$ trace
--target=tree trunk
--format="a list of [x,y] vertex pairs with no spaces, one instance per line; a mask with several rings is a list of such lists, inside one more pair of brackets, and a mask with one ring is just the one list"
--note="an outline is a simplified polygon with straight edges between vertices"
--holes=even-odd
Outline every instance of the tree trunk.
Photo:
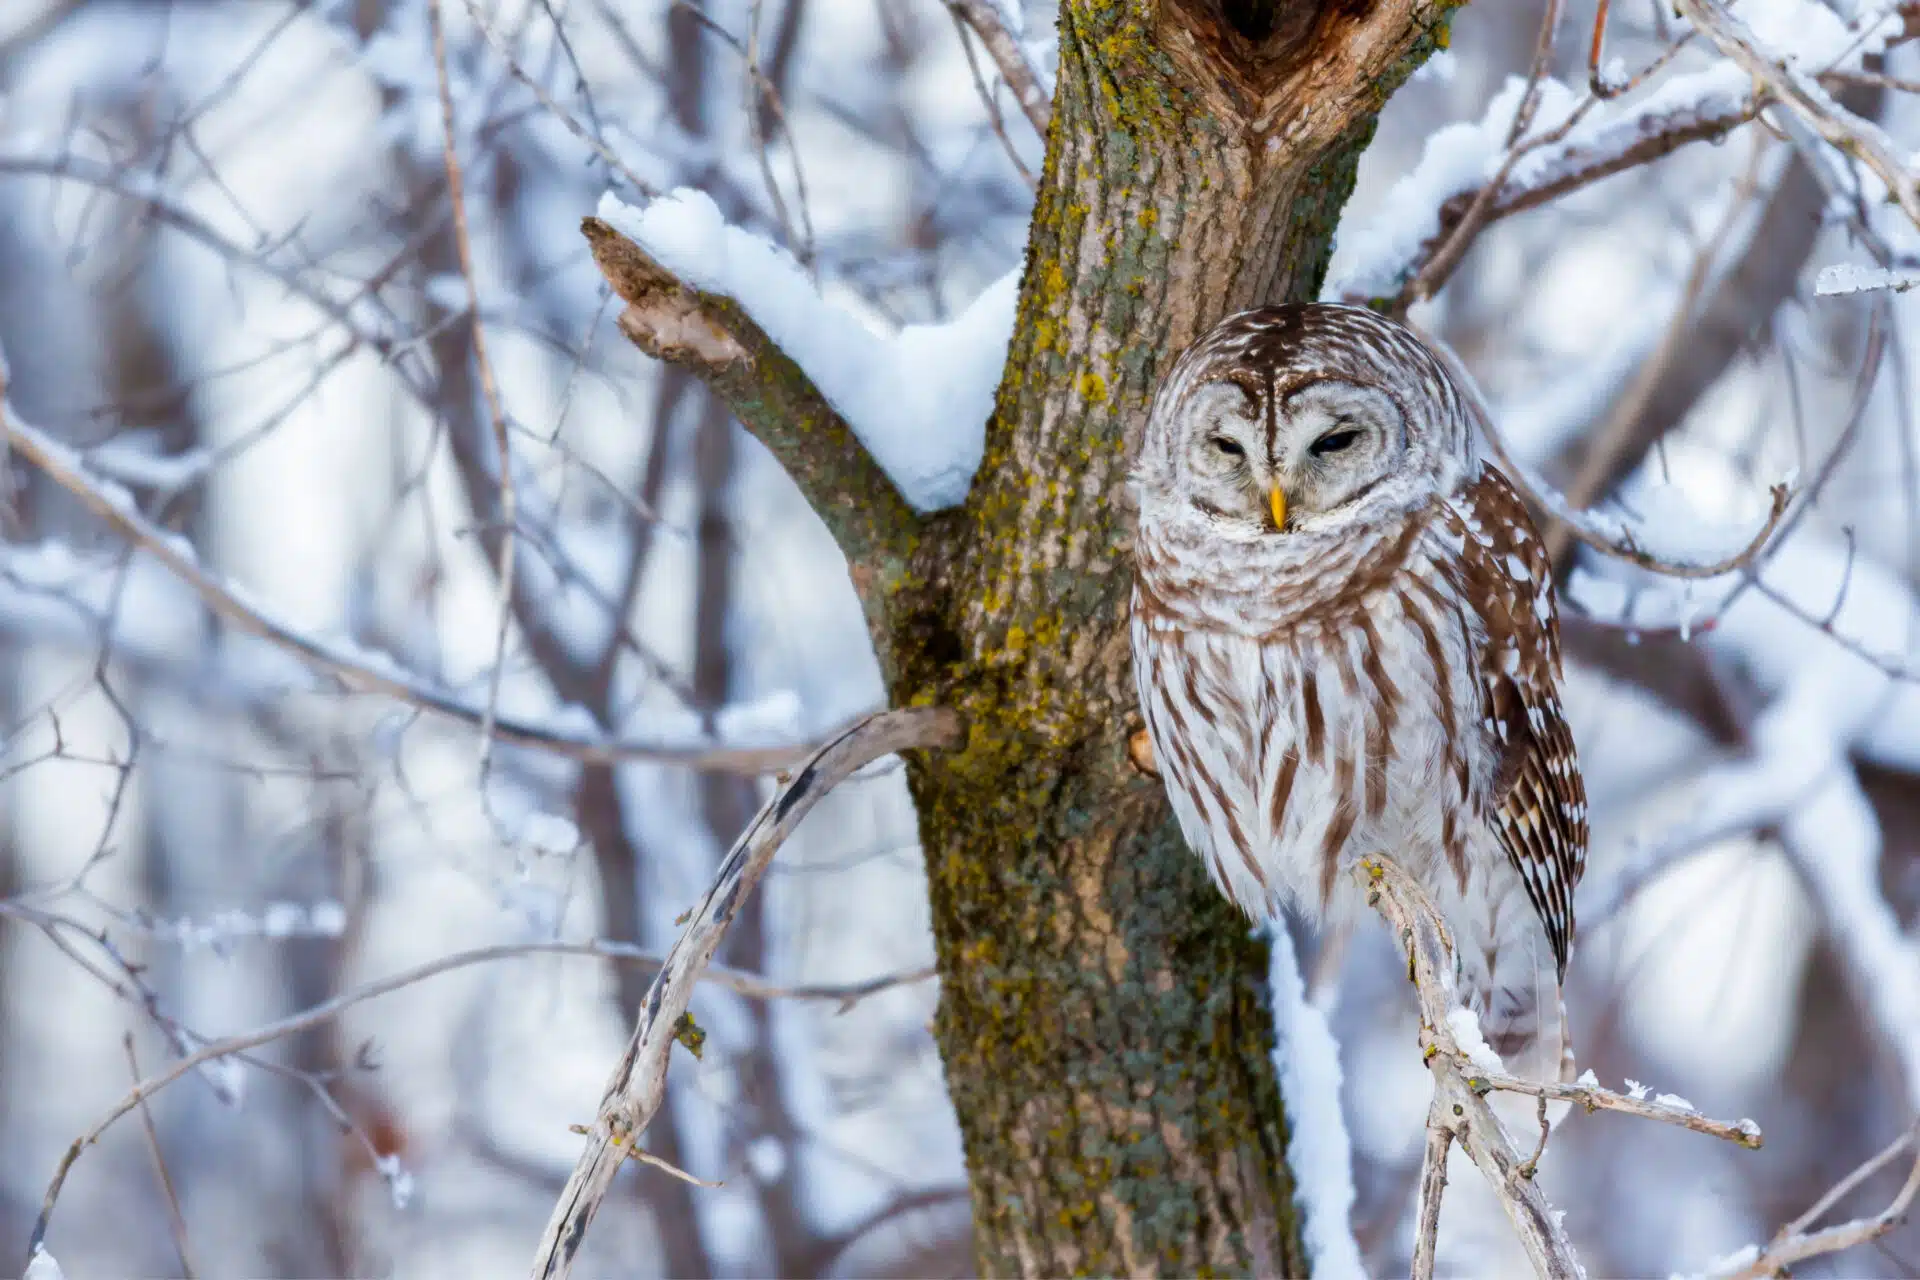
[[[786,468],[845,551],[896,706],[955,707],[970,726],[962,749],[908,761],[928,868],[943,993],[936,1029],[969,1160],[980,1270],[987,1274],[1305,1272],[1266,988],[1268,948],[1212,888],[1171,821],[1160,784],[1131,770],[1124,745],[1136,718],[1126,623],[1131,517],[1124,503],[1126,467],[1167,364],[1227,312],[1317,294],[1359,158],[1387,96],[1446,36],[1447,0],[1061,0],[1058,86],[1017,316],[982,465],[963,509],[916,519],[881,479],[847,422],[737,301],[690,286],[603,220],[582,223],[598,265],[627,306],[620,327],[641,349],[700,373]],[[605,1180],[610,1138],[583,1160],[542,1245],[563,1263]],[[631,1103],[631,1077],[615,1076],[602,1112]]]
[[1331,250],[1332,231],[1381,103],[1444,35],[1446,8],[1409,4],[1308,6],[1211,0],[1061,4],[1058,88],[1014,334],[982,465],[964,510],[939,518],[890,614],[897,703],[955,705],[972,725],[964,751],[914,760],[910,773],[927,859],[943,989],[936,1029],[966,1145],[982,1274],[1304,1272],[1266,990],[1267,947],[1213,889],[1172,823],[1159,782],[1131,770],[1124,745],[1137,722],[1126,625],[1131,519],[1124,500],[1125,467],[1168,363],[1221,316],[1244,307],[1315,296]]

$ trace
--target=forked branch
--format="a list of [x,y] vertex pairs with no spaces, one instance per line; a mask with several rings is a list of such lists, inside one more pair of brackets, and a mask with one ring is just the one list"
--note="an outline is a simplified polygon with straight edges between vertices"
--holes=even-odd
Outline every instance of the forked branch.
[[1539,1153],[1521,1160],[1485,1099],[1496,1090],[1576,1103],[1590,1110],[1612,1110],[1666,1122],[1756,1149],[1762,1144],[1761,1131],[1750,1119],[1731,1124],[1708,1119],[1680,1100],[1621,1095],[1592,1084],[1536,1084],[1478,1066],[1456,1037],[1451,1017],[1460,1007],[1454,989],[1454,953],[1451,935],[1426,890],[1395,863],[1381,856],[1357,862],[1352,873],[1406,951],[1421,1013],[1421,1046],[1435,1085],[1422,1175],[1413,1271],[1416,1279],[1433,1275],[1440,1197],[1446,1184],[1445,1161],[1452,1142],[1460,1142],[1488,1182],[1537,1272],[1546,1277],[1581,1275],[1566,1236],[1531,1175]]
[[1512,1146],[1481,1090],[1469,1083],[1471,1077],[1484,1077],[1455,1038],[1449,1019],[1459,1003],[1455,995],[1453,942],[1428,893],[1397,864],[1381,856],[1356,862],[1352,874],[1406,952],[1420,1007],[1422,1050],[1434,1082],[1420,1215],[1424,1235],[1416,1244],[1416,1277],[1423,1263],[1431,1275],[1434,1242],[1428,1232],[1437,1229],[1439,1195],[1445,1184],[1444,1163],[1450,1143],[1458,1141],[1483,1175],[1506,1214],[1538,1275],[1566,1280],[1581,1274],[1567,1237],[1536,1182],[1522,1172],[1523,1160]]
[[694,988],[737,913],[761,879],[780,845],[819,800],[857,769],[885,755],[914,748],[949,747],[960,742],[964,725],[956,712],[938,708],[908,708],[879,713],[840,733],[805,763],[759,813],[735,843],[649,989],[629,1045],[607,1086],[596,1119],[587,1130],[587,1147],[570,1176],[541,1239],[532,1274],[541,1279],[568,1275],[592,1220],[621,1166],[634,1152],[664,1099],[670,1054]]

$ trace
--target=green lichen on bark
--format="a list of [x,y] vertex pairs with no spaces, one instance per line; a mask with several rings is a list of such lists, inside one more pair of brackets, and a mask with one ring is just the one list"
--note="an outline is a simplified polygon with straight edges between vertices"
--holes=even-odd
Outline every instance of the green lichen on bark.
[[1344,125],[1292,152],[1230,116],[1159,39],[1166,13],[1153,3],[1064,2],[1055,119],[1031,228],[1017,321],[980,471],[966,507],[925,538],[908,587],[895,601],[896,700],[955,705],[971,724],[963,749],[912,765],[943,984],[935,1029],[967,1147],[982,1274],[1306,1272],[1285,1154],[1288,1131],[1273,1069],[1266,946],[1213,888],[1171,821],[1159,784],[1130,770],[1124,744],[1135,710],[1126,622],[1131,522],[1124,495],[1125,465],[1167,361],[1228,310],[1316,294],[1378,105],[1441,25],[1410,23],[1355,97]]

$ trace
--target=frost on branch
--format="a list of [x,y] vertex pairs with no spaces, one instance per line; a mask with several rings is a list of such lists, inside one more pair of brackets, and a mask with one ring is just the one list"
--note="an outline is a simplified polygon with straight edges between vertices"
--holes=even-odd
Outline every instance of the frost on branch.
[[[846,309],[825,299],[792,256],[758,235],[728,224],[709,195],[682,188],[638,210],[607,194],[598,214],[695,290],[732,299],[797,364],[849,426],[913,508],[925,512],[962,503],[984,451],[985,431],[1012,329],[1019,274],[1017,268],[998,279],[948,324],[908,326],[892,336],[878,335]],[[745,354],[705,319],[676,314],[660,322],[685,333],[687,346],[708,346],[729,361]]]

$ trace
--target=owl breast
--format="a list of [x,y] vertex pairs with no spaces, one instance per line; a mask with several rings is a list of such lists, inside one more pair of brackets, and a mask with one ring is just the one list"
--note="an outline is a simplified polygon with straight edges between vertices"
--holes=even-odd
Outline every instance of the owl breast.
[[1481,814],[1495,767],[1478,722],[1460,723],[1479,702],[1470,659],[1477,643],[1470,621],[1443,590],[1435,557],[1422,537],[1378,581],[1358,584],[1299,619],[1269,629],[1194,625],[1194,619],[1155,610],[1150,586],[1137,583],[1133,619],[1136,681],[1148,732],[1182,831],[1223,891],[1256,918],[1290,902],[1316,918],[1332,907],[1341,868],[1360,853],[1388,852],[1429,884],[1444,875],[1464,889],[1474,866],[1492,855]]

